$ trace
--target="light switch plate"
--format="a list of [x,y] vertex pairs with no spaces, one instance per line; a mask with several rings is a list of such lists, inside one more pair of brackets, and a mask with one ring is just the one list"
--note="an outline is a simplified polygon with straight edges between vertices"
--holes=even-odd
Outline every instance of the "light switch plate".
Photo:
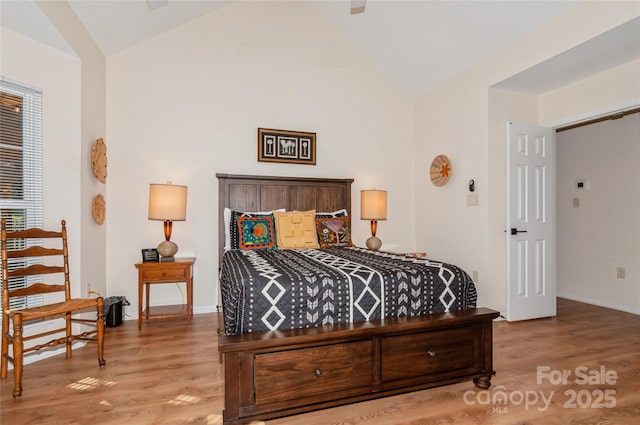
[[468,194],[467,197],[467,206],[478,206],[479,204],[479,199],[478,194]]

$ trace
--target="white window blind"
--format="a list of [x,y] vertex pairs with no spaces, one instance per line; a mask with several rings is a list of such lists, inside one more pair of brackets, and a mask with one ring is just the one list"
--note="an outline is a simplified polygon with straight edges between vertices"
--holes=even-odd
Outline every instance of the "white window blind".
[[[24,86],[1,77],[0,82],[0,217],[6,219],[9,230],[18,230],[34,227],[42,227],[42,116],[42,94],[40,90]],[[11,308],[20,308],[42,305],[42,296],[35,296],[12,300]],[[9,283],[10,288],[26,287],[39,278],[35,276],[28,279],[11,279]]]

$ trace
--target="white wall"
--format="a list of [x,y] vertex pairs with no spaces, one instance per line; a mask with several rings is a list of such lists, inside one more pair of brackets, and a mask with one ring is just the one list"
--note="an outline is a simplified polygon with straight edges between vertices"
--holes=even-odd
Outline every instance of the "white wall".
[[[490,116],[512,120],[511,116],[536,118],[528,105],[531,99],[514,98],[512,103],[492,108],[489,87],[638,16],[639,12],[635,4],[622,2],[590,2],[581,4],[562,17],[517,42],[419,98],[416,109],[416,237],[418,248],[428,251],[435,257],[456,263],[468,271],[479,270],[479,303],[506,312],[506,253],[504,241],[505,219],[504,194],[506,190],[505,124],[488,121]],[[449,155],[453,164],[453,177],[445,187],[433,188],[425,173],[432,158],[442,153]],[[465,207],[466,183],[472,177],[477,183],[480,205],[476,207]],[[625,93],[628,81],[613,81],[623,89],[614,91],[625,98],[616,100],[616,104],[639,97],[633,86]],[[571,117],[584,104],[575,99],[563,113]],[[614,100],[597,97],[593,98],[593,104],[605,109]]]
[[81,207],[80,202],[81,182],[80,105],[80,62],[78,58],[25,37],[11,30],[1,27],[1,74],[8,79],[41,89],[43,94],[43,223],[46,228],[59,229],[61,218],[67,221],[70,257],[70,274],[73,296],[81,295]]
[[106,273],[106,230],[107,224],[99,225],[94,221],[91,212],[92,199],[100,193],[108,201],[105,184],[101,183],[93,176],[90,164],[91,147],[97,138],[104,138],[106,131],[106,59],[67,2],[56,2],[38,1],[38,6],[80,58],[81,112],[80,183],[80,197],[81,213],[78,231],[81,235],[80,287],[82,296],[86,296],[89,290],[108,296]]
[[[108,283],[111,294],[125,295],[134,305],[137,301],[137,274],[133,264],[141,259],[140,249],[154,247],[162,240],[162,222],[147,220],[148,184],[169,181],[188,186],[187,221],[174,223],[172,239],[181,247],[178,255],[196,255],[194,288],[195,311],[211,311],[217,300],[217,172],[247,174],[340,177],[355,177],[352,196],[354,241],[362,246],[369,235],[369,223],[359,220],[359,190],[374,187],[388,190],[389,204],[388,221],[379,223],[378,233],[386,249],[410,250],[414,247],[413,180],[414,102],[311,8],[300,2],[236,2],[107,59],[107,123],[109,163],[107,219],[108,227]],[[317,166],[257,163],[257,127],[317,132]],[[153,288],[151,304],[169,304],[182,301],[180,292],[169,284]]]
[[[557,133],[557,202],[558,220],[557,233],[558,263],[557,274],[559,295],[578,300],[640,314],[640,166],[640,112],[620,119],[606,121]],[[576,190],[575,182],[584,179],[589,181],[589,190]],[[625,279],[617,279],[617,267],[625,267]],[[579,208],[573,206],[574,198],[579,199]]]
[[582,121],[586,118],[609,113],[621,109],[626,109],[635,105],[640,105],[640,59],[613,68],[596,75],[546,93],[540,97],[540,121],[542,125],[552,127],[562,126],[577,121]]

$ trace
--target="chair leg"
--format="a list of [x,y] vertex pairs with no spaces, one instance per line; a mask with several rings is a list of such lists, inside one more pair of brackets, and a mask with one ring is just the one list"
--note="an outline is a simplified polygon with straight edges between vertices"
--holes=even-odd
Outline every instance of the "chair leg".
[[6,378],[8,373],[8,352],[9,340],[8,336],[9,332],[9,325],[10,317],[7,315],[3,315],[2,322],[2,334],[1,347],[0,370],[0,379]]
[[13,322],[14,332],[13,336],[14,378],[14,384],[13,397],[20,397],[22,392],[22,380],[23,358],[23,333],[22,318],[21,314],[15,314],[13,317]]
[[65,315],[66,340],[66,358],[70,358],[72,355],[72,322],[71,318],[72,316],[70,312],[67,312]]
[[106,362],[104,359],[104,328],[105,326],[104,321],[105,317],[104,300],[100,297],[97,302],[98,304],[97,308],[98,312],[96,325],[97,329],[97,333],[96,338],[97,338],[98,354],[99,367],[105,366]]

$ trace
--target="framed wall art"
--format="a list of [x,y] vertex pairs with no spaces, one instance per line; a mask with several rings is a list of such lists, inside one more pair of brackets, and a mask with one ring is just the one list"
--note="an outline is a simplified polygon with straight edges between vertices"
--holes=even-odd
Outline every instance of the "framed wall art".
[[312,165],[316,165],[316,133],[294,131],[258,128],[258,161],[263,162],[268,162],[291,163]]

